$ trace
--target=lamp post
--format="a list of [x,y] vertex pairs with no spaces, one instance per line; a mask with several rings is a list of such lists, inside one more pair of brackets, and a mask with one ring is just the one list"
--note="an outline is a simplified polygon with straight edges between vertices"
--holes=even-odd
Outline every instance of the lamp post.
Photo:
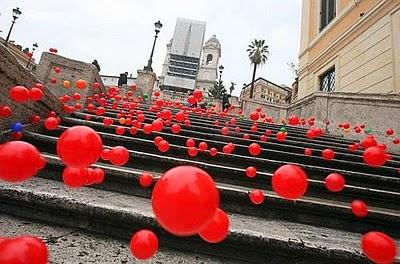
[[33,44],[32,52],[29,57],[29,59],[26,66],[29,70],[30,63],[33,56],[35,50],[38,46],[38,44],[36,43]]
[[224,66],[222,65],[219,66],[219,71],[220,75],[219,76],[219,80],[217,92],[217,99],[220,99],[220,93],[221,85],[222,73],[224,69]]
[[12,30],[15,23],[18,18],[22,13],[19,9],[18,7],[13,9],[13,20],[7,36],[5,42],[5,46],[9,45],[8,44],[8,43],[10,36]]
[[152,59],[154,52],[156,41],[158,37],[158,34],[163,25],[162,24],[160,21],[158,21],[154,24],[155,26],[155,30],[156,34],[154,40],[152,49],[150,57],[148,61],[147,67],[146,65],[144,68],[144,70],[151,71],[153,71],[152,66]]

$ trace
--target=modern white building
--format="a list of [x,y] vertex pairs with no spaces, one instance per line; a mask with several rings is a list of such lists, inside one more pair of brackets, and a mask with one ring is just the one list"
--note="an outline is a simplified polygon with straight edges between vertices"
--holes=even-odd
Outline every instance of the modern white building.
[[166,96],[168,94],[176,95],[176,97],[183,97],[193,90],[198,87],[206,91],[204,94],[208,94],[208,89],[213,86],[217,76],[218,61],[221,55],[221,50],[219,42],[214,35],[203,47],[206,23],[204,22],[180,18],[178,17],[173,38],[167,45],[167,51],[161,75],[159,78],[160,84],[160,88]]

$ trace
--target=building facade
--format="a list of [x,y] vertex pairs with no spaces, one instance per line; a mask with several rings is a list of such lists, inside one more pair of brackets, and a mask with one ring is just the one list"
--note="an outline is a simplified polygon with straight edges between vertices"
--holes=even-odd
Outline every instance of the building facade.
[[299,57],[300,63],[298,87],[298,93],[293,95],[293,101],[298,100],[317,91],[332,92],[398,94],[400,90],[400,0],[303,0],[300,51]]
[[[278,85],[267,80],[263,78],[259,77],[259,78],[255,80],[254,85],[253,98],[257,100],[264,101],[272,103],[278,103],[283,104],[287,103],[286,99],[291,95],[291,90],[288,86]],[[250,98],[251,83],[242,88],[240,96],[241,102],[245,98]]]
[[195,88],[196,79],[199,68],[200,60],[204,41],[204,37],[206,26],[205,22],[190,20],[188,19],[178,18],[175,29],[173,38],[167,46],[167,52],[160,79],[161,89],[166,90],[178,91],[184,93]]
[[200,67],[196,80],[196,87],[202,90],[204,95],[208,96],[209,90],[213,88],[218,76],[218,72],[219,60],[221,56],[221,46],[218,40],[214,34],[213,37],[208,40],[203,47],[202,56]]

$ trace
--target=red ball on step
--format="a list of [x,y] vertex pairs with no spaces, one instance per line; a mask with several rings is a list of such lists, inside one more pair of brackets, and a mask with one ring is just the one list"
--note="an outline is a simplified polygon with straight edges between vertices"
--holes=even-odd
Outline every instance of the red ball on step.
[[302,168],[296,165],[284,165],[277,169],[274,173],[272,179],[272,187],[275,192],[281,197],[288,200],[294,200],[299,198],[303,196],[307,190],[308,186],[308,179],[306,174]]
[[148,230],[140,230],[132,236],[130,244],[130,249],[132,256],[140,260],[146,260],[152,257],[157,253],[159,245],[158,239],[157,237],[152,231]]
[[0,244],[0,263],[24,264],[28,263],[43,264],[48,264],[48,251],[46,246],[43,241],[35,237],[29,236],[21,236],[21,237],[1,239]]
[[388,264],[393,262],[397,254],[396,243],[392,238],[381,232],[374,231],[366,233],[362,238],[361,241],[361,246],[364,254],[372,261],[376,263],[383,264]]
[[222,210],[218,208],[215,213],[213,218],[210,222],[199,234],[200,237],[204,240],[209,243],[219,243],[223,241],[227,236],[229,232],[229,218],[227,214]]
[[264,197],[264,192],[260,190],[254,190],[249,193],[249,195],[250,201],[254,204],[258,205],[264,202],[265,196]]

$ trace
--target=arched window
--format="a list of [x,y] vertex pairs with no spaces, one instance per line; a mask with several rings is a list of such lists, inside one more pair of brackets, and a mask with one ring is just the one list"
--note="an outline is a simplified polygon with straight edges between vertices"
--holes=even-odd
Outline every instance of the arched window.
[[212,63],[213,57],[213,55],[211,54],[209,54],[207,55],[206,64],[208,64]]

